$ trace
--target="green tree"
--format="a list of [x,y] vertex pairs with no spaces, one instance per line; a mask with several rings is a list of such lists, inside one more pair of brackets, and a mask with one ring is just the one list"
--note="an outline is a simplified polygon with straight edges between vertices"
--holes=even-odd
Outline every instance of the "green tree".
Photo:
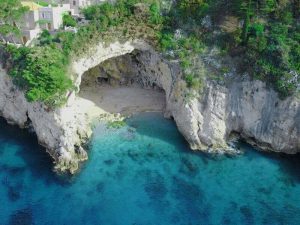
[[49,45],[51,42],[52,44],[53,38],[48,30],[43,30],[38,39],[40,43],[40,45]]
[[242,42],[245,46],[247,43],[249,38],[250,22],[251,16],[253,15],[252,0],[246,0],[248,1],[243,1],[240,7],[240,8],[244,15],[244,20],[242,32]]
[[10,45],[9,49],[12,59],[13,64],[9,73],[14,79],[14,83],[16,84],[25,91],[27,100],[30,102],[39,101],[46,103],[49,107],[54,107],[65,103],[67,91],[72,88],[72,83],[70,79],[66,74],[66,66],[68,62],[64,54],[60,49],[47,46],[29,48],[25,47],[17,48]]
[[294,16],[295,18],[299,17],[300,13],[300,0],[293,0],[293,10]]
[[160,14],[160,10],[159,5],[156,1],[156,3],[151,4],[150,9],[150,14],[151,14],[150,18],[150,22],[153,24],[158,24],[162,23],[162,16]]
[[178,8],[183,16],[186,18],[200,19],[199,17],[203,16],[207,11],[209,7],[208,1],[206,0],[179,0],[177,4],[178,4]]
[[76,27],[77,24],[75,19],[70,15],[69,14],[65,14],[64,16],[63,14],[63,26]]
[[28,11],[28,7],[23,7],[20,1],[21,0],[1,0],[0,3],[0,34],[2,37],[2,39],[5,43],[4,37],[10,34],[20,35],[20,31],[16,25],[16,22],[20,21],[20,20],[24,14]]

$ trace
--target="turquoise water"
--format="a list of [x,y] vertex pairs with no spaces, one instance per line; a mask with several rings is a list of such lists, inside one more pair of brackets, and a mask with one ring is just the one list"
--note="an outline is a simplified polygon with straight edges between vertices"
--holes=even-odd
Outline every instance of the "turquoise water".
[[81,173],[71,178],[65,177],[57,177],[52,171],[51,161],[42,148],[37,145],[35,137],[15,127],[6,125],[4,121],[0,121],[0,224],[35,224],[60,225],[64,224],[144,225],[159,225],[180,224],[184,225],[229,224],[269,224],[300,225],[300,156],[284,156],[260,153],[245,144],[239,144],[240,149],[246,151],[243,155],[233,158],[208,156],[204,154],[192,152],[178,132],[173,122],[165,119],[159,114],[149,113],[136,116],[128,120],[129,126],[118,130],[109,129],[99,126],[95,129],[95,134],[90,144],[89,161],[82,166]]

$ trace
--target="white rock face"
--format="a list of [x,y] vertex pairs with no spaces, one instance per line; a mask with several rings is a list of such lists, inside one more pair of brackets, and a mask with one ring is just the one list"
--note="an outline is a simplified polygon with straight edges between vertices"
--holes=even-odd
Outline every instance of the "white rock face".
[[44,105],[39,103],[27,103],[24,93],[20,91],[13,85],[12,80],[1,67],[0,72],[0,115],[4,117],[10,123],[19,125],[21,127],[25,127],[29,124],[31,124],[37,136],[38,140],[41,145],[45,146],[55,161],[58,169],[63,171],[66,170],[73,172],[78,169],[78,163],[83,160],[87,159],[87,154],[80,149],[83,140],[88,138],[91,134],[91,129],[86,117],[77,109],[75,105],[67,106],[57,110],[48,112]]
[[[281,101],[275,92],[266,88],[265,84],[259,81],[237,81],[227,88],[209,82],[203,95],[188,102],[184,101],[182,89],[178,88],[182,82],[178,65],[165,61],[144,42],[140,41],[123,43],[115,43],[108,46],[101,44],[91,50],[87,56],[83,56],[71,64],[70,69],[74,81],[79,90],[82,76],[86,71],[98,65],[108,59],[130,53],[136,50],[143,52],[139,57],[139,64],[135,69],[139,73],[141,83],[146,87],[154,84],[165,91],[167,104],[165,115],[174,118],[179,130],[190,144],[192,149],[207,151],[226,151],[229,138],[231,134],[236,132],[248,141],[256,144],[263,149],[280,152],[295,153],[300,151],[300,114],[299,99],[291,97]],[[17,124],[21,127],[31,124],[36,133],[40,144],[45,146],[55,161],[57,170],[75,172],[78,168],[79,162],[87,159],[87,155],[81,146],[92,135],[90,120],[87,116],[74,101],[76,94],[72,93],[67,104],[63,107],[54,111],[48,111],[42,103],[27,103],[23,93],[14,86],[10,78],[3,69],[0,69],[0,114],[11,123]]]
[[227,113],[227,126],[228,132],[235,131],[239,133],[250,142],[256,142],[258,146],[264,149],[280,152],[291,153],[295,153],[300,151],[300,100],[295,97],[290,97],[284,100],[280,100],[276,92],[267,88],[264,82],[256,81],[245,81],[243,82],[235,83],[229,88],[230,92],[227,96],[228,104],[226,109]]
[[[72,93],[69,98],[67,104],[63,107],[54,111],[48,111],[44,104],[38,103],[28,103],[23,92],[18,90],[10,78],[0,64],[0,115],[4,117],[9,123],[18,125],[25,128],[29,123],[36,133],[39,143],[44,146],[54,159],[55,163],[55,168],[59,171],[69,171],[73,174],[78,168],[80,162],[87,159],[87,154],[81,146],[85,142],[89,139],[92,133],[91,126],[91,121],[81,108],[75,102],[76,94]],[[132,42],[127,42],[123,44],[119,43],[114,43],[106,47],[102,43],[90,52],[91,56],[83,57],[79,60],[71,63],[71,72],[78,90],[81,82],[81,76],[89,69],[99,64],[107,59],[130,53],[135,49],[146,50],[150,48],[147,44],[141,41],[134,41]]]
[[182,101],[178,101],[172,105],[172,112],[179,129],[191,145],[192,149],[199,149],[211,151],[226,151],[227,143],[231,134],[236,133],[240,135],[248,142],[256,145],[265,150],[288,153],[291,154],[300,152],[300,101],[295,97],[290,97],[284,100],[280,100],[276,92],[267,88],[263,82],[259,81],[254,81],[246,80],[244,81],[236,81],[230,87],[226,88],[210,83],[207,84],[207,88],[203,96],[199,99],[194,99],[189,104]]

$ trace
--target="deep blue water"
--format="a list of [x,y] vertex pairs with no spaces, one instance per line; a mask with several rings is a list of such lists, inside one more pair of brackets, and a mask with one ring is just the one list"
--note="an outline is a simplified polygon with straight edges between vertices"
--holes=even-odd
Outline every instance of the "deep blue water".
[[177,130],[173,122],[162,118],[160,114],[147,113],[136,116],[128,120],[128,126],[118,130],[108,129],[99,125],[90,144],[89,161],[83,165],[81,172],[72,178],[56,176],[52,171],[52,162],[42,148],[37,145],[35,137],[15,127],[7,125],[4,121],[0,121],[0,224],[38,224],[54,225],[71,224],[96,225],[100,224],[111,225],[159,225],[180,224],[184,225],[229,224],[269,224],[300,225],[300,157],[260,153],[245,144],[240,144],[240,148],[245,151],[243,155],[231,158],[225,157],[214,157],[190,151],[186,143]]

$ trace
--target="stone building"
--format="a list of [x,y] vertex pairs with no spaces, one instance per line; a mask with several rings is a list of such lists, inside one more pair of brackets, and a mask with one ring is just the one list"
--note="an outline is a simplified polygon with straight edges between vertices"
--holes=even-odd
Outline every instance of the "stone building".
[[114,2],[114,0],[44,0],[44,2],[48,2],[50,4],[69,4],[71,9],[73,10],[74,15],[79,15],[81,9],[94,4],[99,4],[105,2]]
[[59,5],[52,7],[54,6],[43,7],[39,8],[38,12],[39,14],[40,25],[41,29],[45,29],[51,31],[59,29],[63,23],[63,16],[65,13],[72,14],[70,15],[74,14],[74,10],[72,9],[71,8],[69,4],[59,4]]
[[28,7],[29,11],[25,14],[21,22],[14,23],[14,25],[19,27],[21,31],[21,38],[12,36],[7,38],[8,42],[13,42],[19,44],[28,44],[41,33],[41,31],[45,29],[50,31],[54,31],[58,29],[62,26],[63,22],[63,15],[66,13],[70,14],[74,14],[74,10],[71,8],[70,4],[60,4],[45,6],[40,5],[34,2],[28,1],[22,1],[21,4]]
[[[71,9],[73,10],[74,15],[79,15],[80,13],[80,9],[88,6],[92,4],[97,3],[98,0],[45,0],[45,2],[48,2],[50,4],[60,4],[58,5],[65,4],[69,4]],[[101,2],[101,0],[98,1]]]
[[[34,2],[32,1],[25,1],[25,0],[21,2],[23,6],[28,6],[29,10],[21,21],[22,22],[14,23],[14,25],[19,27],[21,31],[21,38],[13,36],[7,37],[7,41],[12,42],[18,44],[28,44],[40,34],[42,30],[47,29],[45,30],[54,31],[58,29],[62,26],[63,22],[63,15],[67,13],[71,15],[79,16],[81,9],[93,4],[97,4],[102,3],[109,0],[44,0],[39,3],[39,1]],[[48,7],[45,3],[49,3]]]
[[39,20],[39,8],[41,8],[41,6],[35,3],[31,2],[22,2],[22,6],[27,6],[30,10],[25,14],[23,19],[17,24],[14,23],[14,25],[19,27],[21,31],[21,38],[11,37],[12,41],[16,43],[20,43],[25,44],[29,41],[37,37],[40,32],[40,27],[38,22]]

